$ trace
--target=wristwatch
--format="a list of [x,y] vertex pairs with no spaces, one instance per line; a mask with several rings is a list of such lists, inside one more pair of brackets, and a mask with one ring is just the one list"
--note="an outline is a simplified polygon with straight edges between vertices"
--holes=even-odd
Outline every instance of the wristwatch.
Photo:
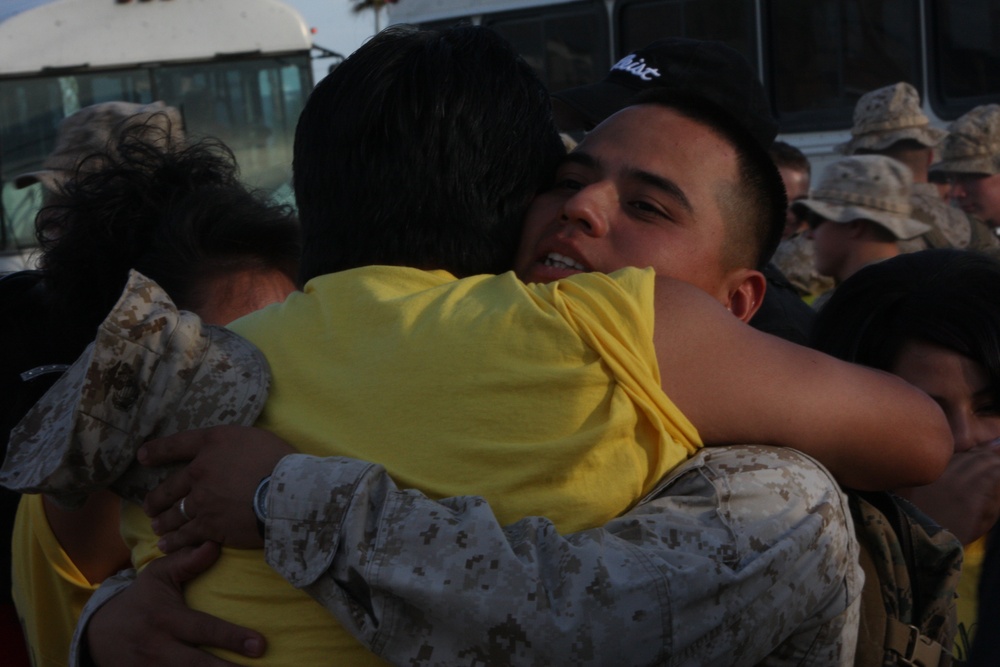
[[267,505],[267,498],[271,477],[269,474],[263,478],[259,483],[255,491],[252,502],[252,508],[256,518],[258,531],[261,538],[265,538],[265,522],[268,516]]

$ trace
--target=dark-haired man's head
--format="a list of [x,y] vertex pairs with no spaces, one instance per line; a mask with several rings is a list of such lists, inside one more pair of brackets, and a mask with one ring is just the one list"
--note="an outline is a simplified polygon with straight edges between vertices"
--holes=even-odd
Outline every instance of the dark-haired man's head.
[[720,187],[717,192],[726,228],[723,258],[726,269],[749,268],[763,269],[775,251],[783,233],[787,203],[784,184],[775,164],[758,136],[717,104],[698,95],[686,96],[678,92],[660,89],[652,89],[637,96],[636,103],[657,105],[672,110],[710,129],[727,143],[735,152],[737,163],[737,176],[735,180]]
[[732,187],[718,194],[724,207],[727,230],[725,257],[728,266],[764,268],[777,246],[785,223],[784,186],[768,152],[777,133],[777,125],[771,112],[767,96],[750,63],[739,53],[721,42],[667,37],[628,55],[613,66],[606,78],[598,83],[553,93],[553,107],[565,118],[572,116],[586,128],[592,127],[630,104],[651,103],[666,106],[713,130],[736,150],[739,174]]
[[[716,117],[714,110],[698,101],[682,101],[676,98],[663,102],[653,99],[625,108],[596,127],[560,165],[552,188],[538,196],[528,213],[515,270],[525,281],[549,281],[583,271],[610,272],[626,266],[652,266],[658,274],[673,277],[698,286],[746,321],[754,314],[764,292],[764,278],[756,268],[769,255],[783,226],[784,190],[774,165],[761,147]],[[762,159],[771,169],[753,169]]]
[[373,264],[385,264],[447,270],[457,276],[501,272],[510,268],[520,235],[523,214],[535,193],[548,182],[564,150],[552,120],[547,91],[529,67],[504,40],[486,28],[466,26],[438,32],[420,32],[404,27],[389,28],[364,45],[315,88],[300,118],[295,137],[294,182],[304,238],[301,276],[304,281],[321,274]]

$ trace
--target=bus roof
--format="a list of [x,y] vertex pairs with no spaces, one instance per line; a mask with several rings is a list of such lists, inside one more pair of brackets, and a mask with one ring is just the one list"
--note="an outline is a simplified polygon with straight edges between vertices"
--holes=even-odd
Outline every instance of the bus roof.
[[436,21],[462,16],[466,16],[537,7],[552,4],[562,4],[573,0],[405,0],[403,1],[386,5],[390,23],[400,23]]
[[296,10],[276,0],[161,0],[122,2],[118,0],[8,0],[0,10],[0,76],[37,73],[45,69],[76,69],[120,67],[146,63],[198,60],[231,54],[256,52],[273,53],[308,51],[312,45],[308,27]]

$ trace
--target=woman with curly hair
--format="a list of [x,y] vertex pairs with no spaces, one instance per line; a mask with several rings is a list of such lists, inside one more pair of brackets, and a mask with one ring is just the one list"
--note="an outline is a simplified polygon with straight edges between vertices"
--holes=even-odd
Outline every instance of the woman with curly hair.
[[[232,151],[213,139],[187,145],[173,129],[171,117],[156,113],[143,123],[118,124],[106,149],[80,159],[71,178],[56,185],[35,224],[43,252],[39,270],[10,275],[0,282],[0,304],[9,337],[0,356],[0,377],[6,397],[0,426],[5,448],[10,430],[61,374],[82,353],[121,294],[132,268],[158,282],[180,308],[196,312],[207,324],[223,324],[270,303],[281,301],[295,286],[301,244],[297,219],[286,207],[275,205],[242,184]],[[119,533],[119,498],[108,491],[92,494],[82,510],[67,511],[42,495],[17,496],[5,491],[4,520],[9,522],[17,502],[17,518],[13,530],[14,598],[36,666],[64,664],[78,611],[101,580],[129,564],[129,554]],[[11,540],[11,528],[3,528],[2,541]]]

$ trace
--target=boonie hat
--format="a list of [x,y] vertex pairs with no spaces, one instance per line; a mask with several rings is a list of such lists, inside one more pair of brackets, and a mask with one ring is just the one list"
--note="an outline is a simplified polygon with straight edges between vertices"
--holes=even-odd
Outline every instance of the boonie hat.
[[910,83],[901,82],[865,93],[858,101],[854,111],[854,124],[851,130],[852,140],[835,147],[838,152],[849,155],[862,149],[879,150],[887,148],[900,141],[908,139],[916,141],[927,147],[937,146],[947,133],[943,130],[930,126],[929,118],[922,111],[918,92]]
[[[153,140],[161,139],[174,145],[182,143],[184,139],[182,119],[178,110],[159,101],[144,105],[120,101],[112,101],[85,107],[63,119],[58,128],[56,147],[45,159],[41,170],[20,174],[14,180],[14,188],[24,188],[39,181],[49,191],[55,191],[71,177],[81,161],[90,156],[107,152],[114,136],[122,129],[144,125],[157,132],[161,133],[162,137],[152,136]],[[101,168],[101,160],[92,160],[84,163],[84,172],[93,173]]]
[[657,41],[628,55],[613,65],[608,75],[600,82],[552,93],[555,104],[564,103],[586,120],[591,128],[630,104],[637,95],[649,89],[674,90],[687,97],[698,97],[713,103],[740,124],[766,149],[771,146],[778,130],[764,89],[751,65],[740,53],[721,42],[674,37]]
[[135,454],[144,441],[189,429],[225,424],[252,425],[264,406],[271,378],[264,357],[252,344],[225,328],[203,324],[195,314],[178,310],[161,287],[138,272],[132,271],[122,296],[98,330],[96,339],[11,432],[7,455],[0,472],[0,485],[21,493],[46,493],[67,506],[79,506],[88,494],[108,486],[127,499],[138,502],[171,472],[172,467],[145,468],[135,463]]
[[940,161],[931,166],[931,171],[935,173],[963,173],[987,175],[994,175],[1000,173],[1000,105],[991,104],[975,107],[949,125],[949,134],[942,144]]
[[912,172],[901,162],[882,155],[861,155],[842,158],[828,165],[823,171],[815,189],[811,190],[808,198],[796,201],[792,206],[798,210],[808,209],[828,220],[839,223],[847,223],[862,219],[874,222],[889,230],[898,240],[910,239],[930,231],[932,227],[911,218],[911,206]]

